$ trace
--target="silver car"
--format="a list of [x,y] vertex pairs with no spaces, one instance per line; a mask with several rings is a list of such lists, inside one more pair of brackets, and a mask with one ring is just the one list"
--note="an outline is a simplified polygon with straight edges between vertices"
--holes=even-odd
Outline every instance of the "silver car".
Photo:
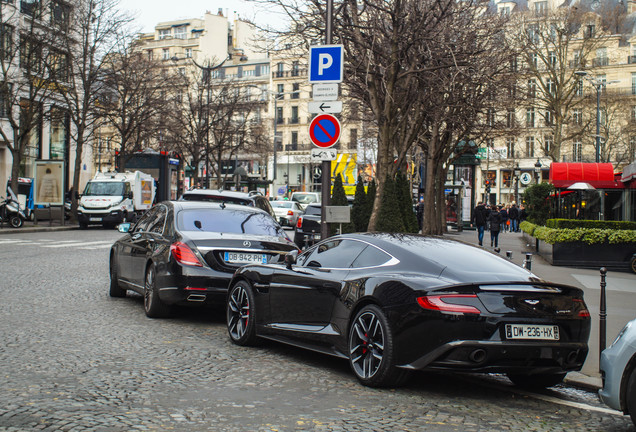
[[293,201],[281,200],[271,201],[270,203],[277,219],[281,225],[286,226],[294,227],[296,224],[300,215],[304,214],[304,211],[301,205],[297,202]]
[[611,346],[603,351],[601,355],[600,365],[603,381],[603,387],[599,392],[600,399],[607,405],[630,416],[636,426],[636,319],[629,322],[621,331]]

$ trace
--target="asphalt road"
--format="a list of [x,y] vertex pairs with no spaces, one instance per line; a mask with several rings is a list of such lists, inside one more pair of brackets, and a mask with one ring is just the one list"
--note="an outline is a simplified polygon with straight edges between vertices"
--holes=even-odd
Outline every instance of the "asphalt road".
[[0,237],[0,431],[302,431],[306,430],[325,431],[517,431],[636,431],[629,419],[601,405],[594,394],[562,385],[539,395],[516,390],[503,376],[418,373],[405,387],[397,389],[369,389],[358,384],[345,361],[270,342],[258,348],[241,348],[229,343],[222,312],[203,309],[181,309],[173,319],[155,320],[144,317],[141,296],[113,299],[108,296],[108,250],[120,233],[95,228],[84,231],[25,233],[18,232]]

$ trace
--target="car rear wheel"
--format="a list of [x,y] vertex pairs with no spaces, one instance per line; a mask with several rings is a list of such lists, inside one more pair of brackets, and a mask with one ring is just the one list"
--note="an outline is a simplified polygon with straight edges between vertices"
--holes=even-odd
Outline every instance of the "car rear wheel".
[[156,272],[154,264],[150,264],[146,272],[144,288],[144,309],[147,316],[151,318],[162,318],[170,315],[170,308],[160,300],[156,286],[156,282],[155,278]]
[[249,283],[245,281],[238,281],[232,288],[228,297],[227,306],[227,322],[228,332],[231,339],[235,344],[243,346],[251,346],[257,343],[257,338],[255,330],[255,305],[253,292]]
[[631,268],[632,272],[636,273],[636,256],[634,256],[631,261]]
[[118,282],[117,263],[113,256],[110,261],[110,288],[109,293],[111,297],[126,297],[126,290],[121,287]]
[[625,405],[633,423],[636,425],[636,368],[631,373],[628,381],[626,392],[626,396]]
[[527,389],[541,389],[554,386],[562,383],[566,375],[565,373],[551,374],[516,374],[510,373],[506,375],[516,386]]
[[349,355],[350,365],[358,380],[366,386],[377,387],[395,386],[403,383],[408,375],[408,371],[399,369],[395,365],[394,341],[390,323],[380,308],[375,305],[368,305],[357,313],[352,323],[349,333]]

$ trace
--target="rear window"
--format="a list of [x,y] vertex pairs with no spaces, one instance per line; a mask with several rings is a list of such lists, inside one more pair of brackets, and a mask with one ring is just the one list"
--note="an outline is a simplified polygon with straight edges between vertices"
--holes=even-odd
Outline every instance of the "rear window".
[[267,214],[243,211],[232,209],[215,210],[207,209],[193,209],[180,211],[177,216],[177,226],[180,231],[193,231],[214,232],[279,236],[285,236],[281,227]]
[[305,214],[310,215],[321,215],[321,207],[317,206],[307,206],[305,210]]
[[219,195],[209,194],[184,194],[182,197],[183,200],[188,201],[200,201],[220,203],[229,203],[243,205],[248,205],[253,206],[254,204],[252,200],[243,199],[239,198]]
[[291,199],[302,204],[306,204],[318,202],[317,196],[314,194],[310,194],[294,193]]
[[272,202],[271,204],[273,208],[288,208],[286,209],[292,208],[292,203],[290,202]]

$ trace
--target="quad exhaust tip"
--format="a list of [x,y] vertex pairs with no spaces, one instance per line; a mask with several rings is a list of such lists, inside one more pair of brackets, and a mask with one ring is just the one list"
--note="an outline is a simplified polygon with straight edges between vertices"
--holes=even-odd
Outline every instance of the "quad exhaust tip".
[[485,350],[483,349],[476,349],[470,353],[469,358],[472,361],[476,363],[481,363],[486,360],[487,354]]

